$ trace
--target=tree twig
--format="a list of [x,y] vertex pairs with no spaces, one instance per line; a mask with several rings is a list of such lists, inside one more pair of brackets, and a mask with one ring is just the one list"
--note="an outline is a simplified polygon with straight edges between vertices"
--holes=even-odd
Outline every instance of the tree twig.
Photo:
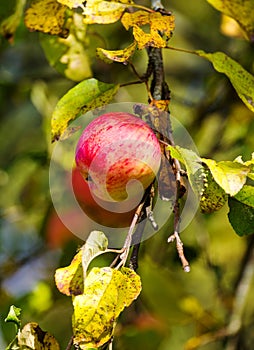
[[66,350],[71,350],[71,349],[73,345],[74,338],[72,335],[67,345]]

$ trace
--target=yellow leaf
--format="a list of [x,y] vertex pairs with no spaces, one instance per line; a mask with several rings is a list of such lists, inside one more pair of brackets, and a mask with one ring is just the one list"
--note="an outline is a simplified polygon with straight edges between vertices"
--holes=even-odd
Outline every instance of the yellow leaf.
[[31,31],[38,31],[49,34],[53,35],[57,35],[66,36],[68,33],[64,27],[65,21],[65,16],[66,6],[59,3],[55,0],[34,0],[26,11],[25,15],[25,19],[24,19],[26,27]]
[[196,54],[207,59],[212,63],[214,67],[218,72],[223,73],[229,78],[236,91],[238,95],[249,109],[254,112],[254,76],[247,71],[237,62],[222,52],[208,53],[204,53],[206,52],[200,50],[195,52]]
[[231,17],[237,21],[244,32],[246,37],[252,42],[254,42],[254,0],[207,0],[211,5],[224,14]]
[[75,8],[82,7],[80,8],[84,9],[84,0],[56,0],[63,5],[65,5],[70,8],[73,9],[71,8]]
[[82,294],[83,290],[83,280],[82,257],[82,251],[80,250],[75,256],[69,266],[57,269],[55,275],[55,282],[57,287],[60,292],[68,296]]
[[215,160],[202,158],[202,160],[209,168],[214,179],[223,190],[228,194],[232,196],[236,195],[241,189],[245,183],[249,172],[250,168],[243,164],[236,162],[226,161],[222,161],[217,163]]
[[79,346],[82,349],[97,348],[109,341],[112,336],[117,319],[120,313],[125,307],[130,305],[134,299],[136,299],[141,290],[141,286],[140,277],[132,270],[125,268],[120,271],[109,267],[99,268],[95,267],[89,273],[85,281],[84,294],[76,296],[73,300],[74,311],[73,320],[74,344]]
[[74,257],[69,266],[57,269],[55,275],[55,282],[57,287],[60,292],[68,296],[73,295],[78,295],[83,293],[84,280],[86,277],[86,272],[89,265],[92,260],[97,256],[107,251],[108,241],[106,237],[103,232],[99,231],[92,231],[88,237],[85,243]]
[[[169,39],[172,35],[174,28],[174,16],[170,15],[163,15],[158,12],[137,11],[133,13],[125,13],[122,18],[121,21],[126,30],[133,26],[133,33],[134,37],[138,44],[138,48],[142,49],[148,46],[156,47],[161,48],[166,46]],[[150,29],[150,33],[146,33],[141,27],[149,24]]]
[[124,63],[124,64],[128,62],[129,58],[132,56],[136,49],[136,43],[134,42],[126,48],[122,50],[107,50],[100,48],[97,49],[97,56],[101,59],[107,63],[112,63],[113,61],[118,62]]
[[87,0],[84,8],[83,9],[83,14],[85,15],[84,22],[88,24],[96,23],[103,24],[113,23],[117,21],[121,18],[122,14],[127,7],[129,7],[130,2],[126,1],[120,1],[114,0],[116,1],[96,0]]

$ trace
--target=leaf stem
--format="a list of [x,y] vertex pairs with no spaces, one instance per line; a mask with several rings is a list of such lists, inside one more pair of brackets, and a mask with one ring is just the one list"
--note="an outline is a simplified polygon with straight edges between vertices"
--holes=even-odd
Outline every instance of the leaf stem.
[[152,13],[155,11],[151,9],[141,5],[135,4],[131,4],[130,8],[131,7],[139,9]]
[[170,46],[167,46],[163,49],[169,49],[174,51],[183,52],[185,53],[198,55],[198,54],[195,50],[191,50],[179,48]]
[[142,84],[145,82],[140,80],[138,81],[131,81],[133,82],[124,83],[120,84],[120,87],[122,87],[138,84]]

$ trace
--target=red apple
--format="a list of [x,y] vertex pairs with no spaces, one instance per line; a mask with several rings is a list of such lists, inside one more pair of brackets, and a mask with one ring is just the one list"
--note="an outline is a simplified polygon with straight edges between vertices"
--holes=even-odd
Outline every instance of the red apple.
[[109,227],[118,228],[131,226],[130,225],[133,217],[135,213],[136,207],[132,207],[131,205],[129,209],[121,208],[123,203],[110,202],[110,203],[100,200],[92,195],[88,183],[84,179],[79,171],[75,167],[72,171],[72,188],[76,198],[80,206],[86,215],[92,220],[101,225]]
[[84,130],[79,140],[77,145],[75,158],[77,167],[85,179],[88,180],[89,186],[93,194],[104,201],[120,201],[132,199],[143,194],[144,190],[150,185],[159,170],[161,158],[161,151],[159,143],[152,129],[141,119],[131,114],[124,112],[111,112],[102,115],[93,120]]

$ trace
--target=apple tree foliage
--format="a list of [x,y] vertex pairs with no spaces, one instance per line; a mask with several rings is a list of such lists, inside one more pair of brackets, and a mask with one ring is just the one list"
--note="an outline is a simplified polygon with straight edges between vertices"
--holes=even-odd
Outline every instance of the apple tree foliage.
[[[164,74],[162,51],[177,52],[181,55],[196,56],[211,63],[215,72],[222,73],[230,82],[239,98],[250,111],[254,113],[254,76],[239,63],[225,53],[183,49],[171,44],[171,40],[177,27],[177,14],[170,13],[170,3],[163,7],[160,1],[153,1],[148,5],[138,1],[126,0],[35,0],[29,1],[17,0],[13,13],[1,21],[0,34],[11,42],[15,41],[15,33],[22,20],[28,30],[39,32],[42,49],[50,65],[67,78],[75,83],[57,102],[51,117],[51,141],[55,142],[71,133],[71,122],[86,112],[110,103],[126,84],[125,82],[106,82],[93,77],[92,60],[96,58],[107,64],[122,64],[126,70],[130,68],[136,76],[136,80],[129,85],[145,86],[148,104],[162,112],[170,112],[170,92]],[[72,298],[73,308],[72,324],[73,336],[67,348],[70,349],[73,344],[81,349],[94,349],[112,346],[112,340],[119,316],[141,293],[141,283],[139,275],[131,267],[125,267],[126,259],[119,265],[87,268],[95,257],[108,253],[116,254],[121,261],[123,252],[109,249],[107,239],[102,232],[92,231],[87,241],[81,248],[67,267],[57,269],[55,275],[55,283],[60,292]],[[254,151],[246,160],[240,154],[234,159],[217,160],[206,157],[201,157],[193,151],[176,145],[172,142],[166,142],[165,151],[169,152],[168,162],[174,165],[175,180],[178,192],[181,192],[181,177],[187,177],[191,187],[200,200],[200,212],[207,214],[220,210],[227,202],[229,207],[228,220],[238,236],[247,236],[254,233]],[[59,345],[53,336],[41,330],[37,323],[29,323],[21,329],[20,318],[20,310],[12,305],[6,320],[15,324],[17,329],[16,336],[6,349],[48,349],[52,350],[59,349]],[[254,42],[254,1],[218,1],[206,0],[224,16],[228,16],[237,22],[245,41]],[[108,25],[120,25],[122,30],[128,32],[129,42],[126,47],[110,47],[110,42],[106,45],[100,33]],[[180,204],[184,197],[184,193],[178,193],[174,210],[175,219],[174,234],[169,240],[176,240],[178,252],[186,272],[189,267],[183,251],[183,246],[177,231],[177,225],[180,219]],[[133,58],[141,52],[147,55],[148,63],[143,75],[138,74]],[[188,349],[193,349],[206,340],[198,338],[188,343]],[[173,83],[170,89],[174,93]],[[166,185],[167,180],[162,170]]]

